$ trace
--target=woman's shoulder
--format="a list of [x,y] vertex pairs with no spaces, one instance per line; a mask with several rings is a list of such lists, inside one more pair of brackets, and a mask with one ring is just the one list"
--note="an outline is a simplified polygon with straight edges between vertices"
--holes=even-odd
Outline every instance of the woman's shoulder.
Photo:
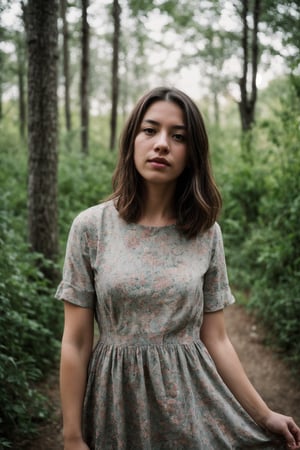
[[218,247],[223,244],[223,240],[221,228],[218,222],[214,222],[214,224],[205,231],[201,233],[200,232],[196,238],[197,243],[199,244],[201,248],[203,247],[207,249],[210,253],[214,251],[214,249]]
[[102,221],[108,218],[111,220],[117,218],[118,214],[115,208],[113,200],[108,200],[103,202],[96,205],[90,207],[82,211],[74,218],[73,222],[73,226],[79,227],[83,229],[89,229],[94,226],[98,226]]
[[199,233],[198,237],[201,239],[207,239],[212,240],[220,238],[222,235],[221,227],[220,226],[218,222],[214,222],[212,226],[209,227],[206,231]]

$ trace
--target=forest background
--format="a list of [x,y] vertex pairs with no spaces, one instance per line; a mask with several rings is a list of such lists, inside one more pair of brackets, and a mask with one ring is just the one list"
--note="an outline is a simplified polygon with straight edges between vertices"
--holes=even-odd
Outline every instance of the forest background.
[[73,218],[82,210],[97,203],[111,192],[111,177],[117,156],[117,143],[120,130],[134,102],[146,90],[157,85],[168,84],[181,88],[197,102],[208,127],[215,175],[223,196],[224,205],[220,221],[223,231],[229,274],[237,301],[252,309],[269,329],[270,342],[299,372],[300,362],[300,231],[299,222],[300,200],[300,26],[300,5],[298,1],[252,0],[154,0],[72,1],[40,0],[16,1],[2,0],[0,24],[0,186],[0,287],[0,448],[14,448],[32,437],[40,421],[46,420],[51,412],[47,400],[40,392],[39,386],[57,364],[62,327],[62,305],[53,299],[60,274],[68,231]]

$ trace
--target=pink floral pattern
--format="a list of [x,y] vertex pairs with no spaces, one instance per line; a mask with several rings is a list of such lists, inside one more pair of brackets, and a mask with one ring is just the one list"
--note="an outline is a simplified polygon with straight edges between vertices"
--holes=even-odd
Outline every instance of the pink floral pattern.
[[86,441],[91,450],[149,450],[186,449],[190,450],[263,449],[284,449],[285,445],[261,429],[242,408],[222,381],[208,352],[199,336],[204,311],[216,311],[234,302],[228,283],[221,231],[218,224],[190,241],[178,233],[175,225],[163,227],[147,227],[136,224],[128,224],[119,217],[114,204],[110,201],[83,211],[73,222],[68,241],[62,281],[58,288],[56,297],[83,307],[94,308],[100,336],[90,360],[83,414],[83,427]]

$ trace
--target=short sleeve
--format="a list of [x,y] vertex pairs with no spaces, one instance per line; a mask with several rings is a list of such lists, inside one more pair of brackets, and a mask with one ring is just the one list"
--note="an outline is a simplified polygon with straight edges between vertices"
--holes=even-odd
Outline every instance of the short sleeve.
[[210,261],[209,267],[204,277],[203,293],[204,295],[204,312],[212,312],[217,311],[234,302],[235,300],[231,292],[228,279],[222,235],[219,225],[216,222],[213,228],[212,245]]
[[95,292],[93,271],[91,265],[86,226],[80,214],[74,220],[69,233],[63,270],[63,276],[56,293],[55,297],[60,300],[64,300],[83,307],[89,308],[93,308],[96,296]]

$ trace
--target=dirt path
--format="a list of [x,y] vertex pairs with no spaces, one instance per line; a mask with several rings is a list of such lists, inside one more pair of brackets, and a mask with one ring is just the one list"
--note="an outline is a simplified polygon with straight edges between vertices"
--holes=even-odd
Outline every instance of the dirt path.
[[276,354],[272,348],[264,346],[265,332],[262,326],[255,320],[253,316],[249,315],[242,306],[234,305],[233,307],[229,307],[225,310],[227,327],[231,339],[237,351],[249,378],[270,408],[282,413],[293,416],[296,422],[300,425],[300,374],[292,374],[290,368],[282,360],[281,354]]
[[[264,336],[264,332],[262,327],[246,312],[242,306],[235,305],[226,309],[225,313],[228,332],[250,379],[270,407],[285,414],[292,415],[298,424],[300,424],[300,376],[292,375],[290,370],[284,362],[270,348],[263,346]],[[61,422],[59,408],[59,395],[57,383],[55,376],[49,383],[49,394],[55,410],[52,423],[41,427],[40,434],[40,438],[33,442],[28,446],[23,446],[20,450],[63,450],[61,435]]]

